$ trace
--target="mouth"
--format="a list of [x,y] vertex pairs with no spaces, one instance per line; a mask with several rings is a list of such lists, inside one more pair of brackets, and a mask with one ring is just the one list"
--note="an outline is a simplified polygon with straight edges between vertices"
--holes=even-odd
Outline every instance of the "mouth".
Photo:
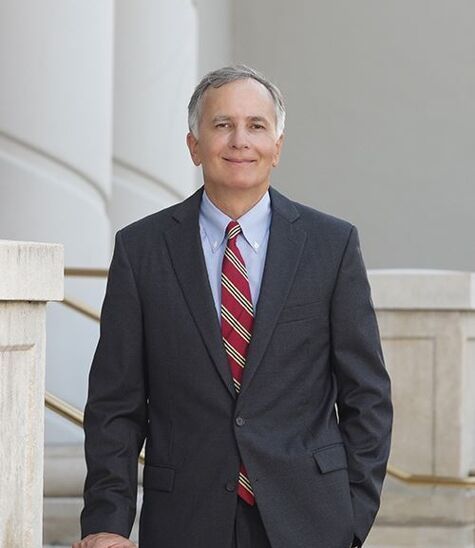
[[223,159],[228,162],[234,164],[239,165],[246,164],[250,164],[255,162],[255,160],[251,159],[230,158],[229,158],[225,157]]

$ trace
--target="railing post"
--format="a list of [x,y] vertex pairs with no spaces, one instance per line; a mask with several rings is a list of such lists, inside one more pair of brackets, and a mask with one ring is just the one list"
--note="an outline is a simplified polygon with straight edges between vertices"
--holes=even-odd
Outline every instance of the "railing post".
[[393,392],[395,407],[394,437],[391,461],[397,466],[415,473],[465,477],[475,468],[475,289],[475,274],[448,271],[376,271],[370,275],[387,364],[393,379]]
[[[380,328],[386,362],[391,376],[395,416],[390,464],[413,474],[418,474],[466,478],[475,468],[475,274],[466,272],[419,270],[370,271],[370,281]],[[396,484],[389,478],[386,483],[378,523],[382,525],[379,535],[375,529],[371,540],[376,544],[386,545],[402,543],[401,538],[407,539],[408,545],[433,546],[418,541],[424,537],[421,527],[431,531],[423,538],[437,539],[436,546],[466,546],[465,542],[472,543],[475,524],[475,491],[471,490],[416,486]],[[404,531],[404,524],[412,525]]]
[[63,299],[63,245],[0,240],[0,546],[11,548],[37,548],[42,545],[44,413],[45,343],[46,302]]

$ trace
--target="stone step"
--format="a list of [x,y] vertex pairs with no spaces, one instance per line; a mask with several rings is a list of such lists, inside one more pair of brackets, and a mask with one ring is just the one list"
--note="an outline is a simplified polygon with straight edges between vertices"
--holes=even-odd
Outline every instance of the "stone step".
[[[79,539],[80,531],[79,519],[83,504],[82,495],[86,473],[86,469],[83,446],[82,445],[49,445],[45,447],[44,466],[44,494],[43,541],[45,545],[58,546],[66,545],[70,548],[71,543]],[[138,539],[138,524],[136,523],[132,532],[132,539]],[[139,504],[141,499],[141,487],[139,487]],[[140,468],[139,479],[141,483],[141,466]]]
[[[59,546],[66,545],[70,547],[72,543],[80,539],[80,513],[82,509],[83,503],[82,497],[50,497],[44,497],[43,516],[43,543],[47,545]],[[138,514],[131,535],[132,540],[137,541],[138,537]],[[140,508],[142,492],[140,487],[139,494],[138,507]]]
[[[49,497],[82,497],[84,483],[86,475],[86,466],[83,445],[51,445],[45,446],[44,461],[44,496]],[[139,465],[139,484],[142,484],[142,471],[143,467]]]
[[365,544],[365,548],[475,548],[475,528],[473,525],[447,526],[436,525],[438,524],[404,525],[376,525],[372,530]]
[[80,533],[79,518],[82,507],[82,499],[78,497],[45,497],[43,509],[43,543],[50,545],[58,545],[69,544],[69,546],[80,538]]
[[83,445],[50,445],[45,447],[44,460],[44,497],[81,497],[82,495],[86,473],[86,468]]

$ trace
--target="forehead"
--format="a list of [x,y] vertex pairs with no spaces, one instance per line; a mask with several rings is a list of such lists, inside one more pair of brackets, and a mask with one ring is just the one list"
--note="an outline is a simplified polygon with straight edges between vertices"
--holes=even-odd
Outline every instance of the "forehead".
[[208,88],[204,94],[203,99],[201,115],[206,116],[224,115],[235,116],[243,115],[248,116],[268,116],[273,117],[275,114],[274,103],[271,95],[269,91],[265,86],[253,79],[249,78],[228,83],[218,88]]

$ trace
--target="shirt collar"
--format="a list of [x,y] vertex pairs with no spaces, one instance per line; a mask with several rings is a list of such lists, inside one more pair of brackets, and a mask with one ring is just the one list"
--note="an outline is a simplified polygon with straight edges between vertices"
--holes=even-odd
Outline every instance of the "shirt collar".
[[[257,254],[269,229],[271,220],[271,204],[268,190],[258,202],[248,211],[237,220],[241,227],[244,239]],[[200,213],[202,221],[202,226],[210,245],[211,251],[214,253],[221,245],[225,239],[225,231],[228,224],[232,219],[219,209],[210,199],[204,189],[200,209]]]

